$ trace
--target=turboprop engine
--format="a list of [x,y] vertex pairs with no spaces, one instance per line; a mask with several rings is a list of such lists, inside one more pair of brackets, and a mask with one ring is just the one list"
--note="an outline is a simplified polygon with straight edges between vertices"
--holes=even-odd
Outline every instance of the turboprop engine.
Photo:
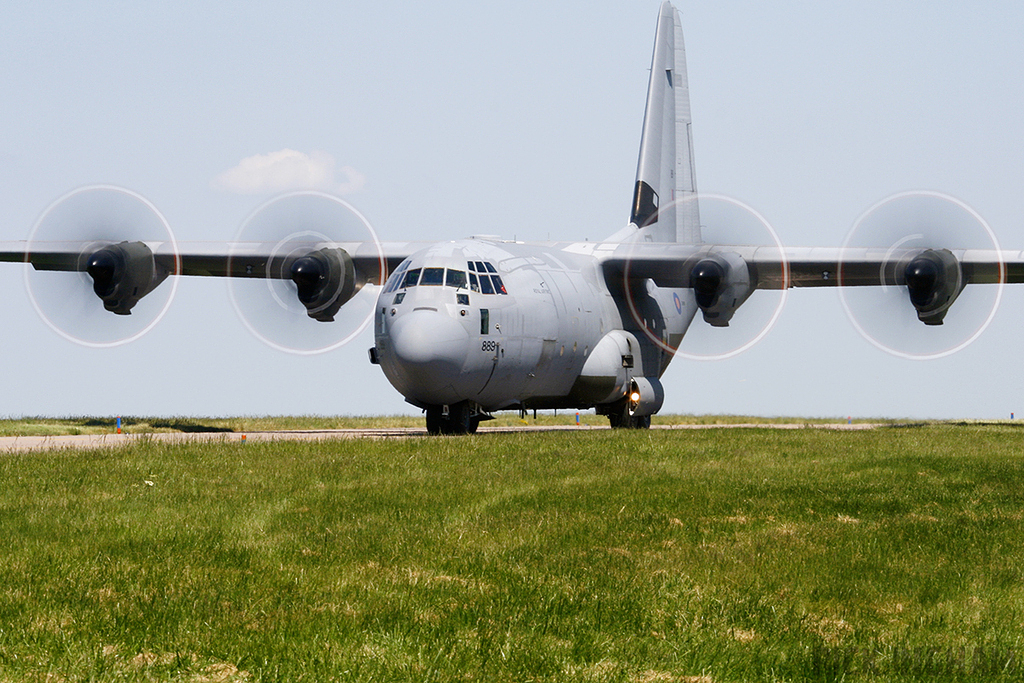
[[690,286],[694,291],[696,303],[702,312],[705,321],[714,327],[724,327],[728,325],[735,311],[752,293],[749,270],[746,263],[739,254],[727,252],[711,254],[698,261],[693,267],[690,273]]
[[355,268],[351,256],[341,248],[324,247],[318,250],[310,252],[294,260],[288,270],[289,277],[296,284],[298,299],[305,307],[309,317],[321,322],[332,322],[343,304],[349,301],[356,292]]
[[946,313],[965,286],[960,265],[956,257],[948,249],[929,249],[916,256],[909,262],[904,271],[904,278],[911,302],[916,310],[919,320],[927,325],[941,325]]
[[143,242],[125,242],[108,245],[92,253],[87,260],[85,270],[93,278],[93,291],[103,302],[105,309],[119,315],[128,315],[141,298],[155,289],[170,274],[165,270],[157,266],[152,250]]

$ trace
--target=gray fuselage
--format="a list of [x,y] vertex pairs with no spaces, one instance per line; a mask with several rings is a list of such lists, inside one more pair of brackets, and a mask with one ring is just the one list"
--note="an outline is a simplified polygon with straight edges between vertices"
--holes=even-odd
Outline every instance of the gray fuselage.
[[621,400],[632,377],[660,378],[697,309],[690,289],[658,289],[649,281],[609,284],[601,267],[602,243],[527,244],[487,239],[470,239],[435,244],[410,256],[395,270],[379,294],[374,314],[375,354],[389,382],[413,404],[423,408],[472,401],[484,411],[518,408],[585,408]]

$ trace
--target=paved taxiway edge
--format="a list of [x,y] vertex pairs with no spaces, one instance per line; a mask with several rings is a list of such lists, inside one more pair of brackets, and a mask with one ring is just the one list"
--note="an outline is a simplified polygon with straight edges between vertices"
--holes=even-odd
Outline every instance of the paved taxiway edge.
[[[296,441],[315,441],[358,438],[405,438],[426,436],[425,428],[400,428],[378,429],[361,429],[257,431],[247,432],[213,432],[77,435],[0,437],[0,453],[18,453],[60,450],[103,449],[152,442],[166,443],[231,442],[243,443],[291,440]],[[807,424],[803,423],[751,423],[747,424],[680,425],[654,425],[651,429],[662,430],[738,429],[803,429],[856,430],[873,429],[883,425],[864,423]],[[479,433],[550,432],[608,430],[608,426],[578,425],[520,425],[504,427],[480,427]]]

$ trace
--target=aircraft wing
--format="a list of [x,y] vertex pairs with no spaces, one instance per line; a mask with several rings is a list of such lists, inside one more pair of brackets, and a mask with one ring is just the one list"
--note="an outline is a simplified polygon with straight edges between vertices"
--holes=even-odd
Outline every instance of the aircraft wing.
[[[668,244],[623,245],[603,262],[606,275],[640,279],[651,279],[660,287],[682,288],[691,286],[690,279],[694,266],[703,260],[733,255],[739,256],[748,269],[751,289],[780,289],[792,287],[861,286],[904,284],[904,273],[899,271],[921,254],[938,250],[799,247],[781,249],[777,247]],[[940,250],[953,255],[962,270],[964,284],[1024,283],[1024,251],[967,250]]]
[[264,242],[123,242],[0,242],[0,261],[29,263],[39,271],[86,272],[93,278],[95,294],[102,299],[106,310],[127,315],[141,298],[151,292],[170,275],[288,279],[296,284],[298,297],[312,318],[326,322],[366,284],[380,285],[404,259],[422,246],[408,242],[316,242],[290,241],[274,243]]
[[[350,256],[362,282],[379,284],[382,271],[385,278],[401,261],[423,245],[407,242],[386,242],[376,245],[370,242],[290,242],[286,244],[265,242],[180,242],[174,247],[168,242],[148,242],[142,242],[152,254],[156,265],[171,274],[222,277],[289,278],[284,267],[300,255],[324,248],[342,249]],[[86,272],[89,258],[97,251],[114,243],[106,242],[62,242],[30,243],[24,241],[0,242],[0,262],[29,262],[36,270]]]
[[1024,252],[968,249],[954,250],[943,249],[805,248],[638,243],[618,246],[603,261],[606,280],[626,282],[650,278],[658,287],[693,288],[706,318],[726,324],[734,311],[756,289],[783,289],[793,287],[863,286],[893,285],[905,286],[922,322],[939,325],[946,311],[967,284],[1024,283]]

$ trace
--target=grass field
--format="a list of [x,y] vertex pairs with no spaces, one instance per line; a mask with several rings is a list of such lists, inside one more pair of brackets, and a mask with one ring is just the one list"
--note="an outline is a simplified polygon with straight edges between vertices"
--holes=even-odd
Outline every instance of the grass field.
[[3,456],[0,462],[0,680],[71,681],[177,680],[186,681],[592,681],[1023,680],[1024,673],[1024,432],[1013,426],[935,426],[838,433],[817,430],[595,431],[312,443],[216,443],[182,446],[142,443],[117,449]]

